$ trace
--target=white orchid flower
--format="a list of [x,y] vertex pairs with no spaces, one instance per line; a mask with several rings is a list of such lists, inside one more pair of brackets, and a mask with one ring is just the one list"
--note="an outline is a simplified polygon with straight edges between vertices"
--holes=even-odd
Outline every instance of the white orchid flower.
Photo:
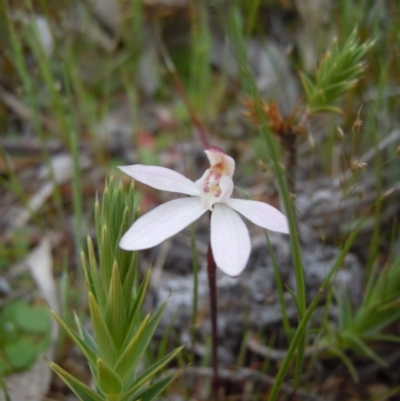
[[119,245],[124,250],[136,251],[150,248],[159,244],[166,239],[176,234],[199,218],[207,211],[211,211],[211,246],[216,265],[226,274],[233,277],[238,276],[244,269],[248,260],[251,248],[249,234],[245,224],[236,212],[238,212],[255,224],[263,228],[283,233],[288,233],[288,226],[286,217],[279,211],[266,203],[255,201],[230,198],[234,188],[232,177],[235,169],[235,162],[233,158],[225,154],[219,148],[213,147],[205,151],[207,155],[211,166],[198,181],[194,182],[174,171],[163,167],[139,165],[121,166],[120,169],[135,180],[157,189],[184,194],[190,196],[169,201],[157,207],[138,219],[123,236]]

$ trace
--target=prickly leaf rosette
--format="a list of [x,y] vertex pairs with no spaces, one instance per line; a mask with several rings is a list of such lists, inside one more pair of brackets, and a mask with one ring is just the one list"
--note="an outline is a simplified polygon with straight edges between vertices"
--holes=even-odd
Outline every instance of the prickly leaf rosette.
[[288,226],[286,217],[279,211],[266,203],[255,201],[230,198],[234,187],[232,179],[235,167],[235,160],[218,148],[213,147],[205,151],[208,157],[210,165],[201,178],[195,182],[172,170],[162,167],[138,165],[124,166],[118,167],[135,180],[157,189],[189,195],[189,197],[180,198],[162,204],[138,219],[121,239],[119,246],[124,250],[136,251],[153,247],[182,230],[203,215],[206,211],[211,211],[211,246],[216,264],[226,275],[234,277],[239,275],[245,267],[249,257],[251,248],[248,230],[237,212],[241,214],[253,223],[265,229],[288,234]]

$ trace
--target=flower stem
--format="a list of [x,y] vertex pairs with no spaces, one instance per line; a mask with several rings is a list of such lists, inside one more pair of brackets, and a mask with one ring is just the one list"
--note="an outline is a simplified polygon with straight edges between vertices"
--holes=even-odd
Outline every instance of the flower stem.
[[195,359],[196,337],[196,324],[198,312],[198,256],[195,237],[194,226],[192,223],[190,226],[191,245],[193,266],[193,297],[192,310],[191,333],[192,357],[192,362],[193,364]]
[[210,242],[208,246],[207,259],[207,267],[209,287],[210,301],[211,327],[212,325],[212,355],[213,377],[213,381],[212,383],[214,395],[216,401],[218,400],[218,389],[219,385],[218,364],[218,345],[217,322],[217,300],[216,277],[216,266]]
[[186,91],[185,87],[179,74],[171,58],[163,41],[160,33],[158,31],[158,42],[160,51],[163,58],[166,66],[173,78],[175,86],[188,112],[190,118],[193,125],[198,131],[201,142],[205,149],[207,149],[211,147],[210,139],[211,135],[209,131],[198,116],[195,111],[190,101]]

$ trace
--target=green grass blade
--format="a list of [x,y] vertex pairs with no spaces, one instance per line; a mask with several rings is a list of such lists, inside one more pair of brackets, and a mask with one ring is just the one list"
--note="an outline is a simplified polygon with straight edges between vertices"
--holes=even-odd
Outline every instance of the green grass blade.
[[[285,173],[283,169],[276,141],[268,125],[261,100],[256,86],[254,78],[251,73],[248,65],[245,47],[240,24],[240,13],[236,2],[232,10],[229,24],[231,41],[235,46],[236,53],[241,73],[241,82],[247,96],[253,100],[257,117],[261,124],[261,133],[267,145],[268,156],[273,166],[280,197],[284,207],[288,221],[290,233],[290,240],[296,280],[297,296],[297,301],[299,309],[299,321],[303,318],[306,307],[306,300],[302,258],[294,208],[292,200],[289,193]],[[299,372],[301,369],[305,346],[305,336],[299,343],[299,349],[297,355],[297,363],[295,383],[296,388],[299,378]]]
[[54,317],[57,321],[59,325],[63,328],[78,347],[92,366],[96,366],[96,356],[94,352],[91,347],[87,345],[84,341],[73,332],[57,314],[53,311],[52,312],[52,313]]
[[140,328],[135,336],[130,343],[124,350],[115,365],[115,371],[124,378],[128,377],[134,373],[138,363],[146,350],[149,344],[161,318],[163,312],[167,304],[163,304],[153,316],[144,320]]
[[130,326],[127,330],[127,334],[122,348],[126,348],[128,346],[128,342],[130,342],[133,335],[135,329],[138,325],[138,318],[141,307],[143,303],[146,292],[149,282],[150,278],[151,270],[149,269],[146,274],[141,285],[137,294],[136,293],[136,298],[131,308],[129,315]]
[[97,303],[92,293],[89,293],[89,305],[91,318],[96,341],[98,346],[100,355],[109,366],[113,366],[117,358],[117,354],[114,342],[114,340],[104,319]]
[[211,42],[211,37],[208,19],[208,9],[205,0],[199,0],[193,3],[193,17],[191,23],[191,55],[189,91],[189,96],[193,105],[195,110],[203,113],[209,105],[206,100],[209,96],[210,84],[210,64]]
[[119,273],[119,269],[117,263],[115,262],[113,267],[111,280],[107,303],[105,311],[105,320],[117,348],[119,350],[126,335],[127,313],[123,290]]
[[159,394],[175,380],[178,375],[179,374],[172,374],[174,375],[167,376],[167,377],[160,380],[145,390],[137,393],[133,395],[129,400],[151,401],[155,399]]
[[108,395],[113,395],[113,396],[121,394],[123,389],[123,385],[118,375],[100,359],[97,359],[98,384],[102,392]]
[[84,401],[104,401],[104,398],[97,393],[86,385],[74,377],[58,365],[54,363],[50,363],[51,369],[66,383],[73,393],[77,396],[79,400]]
[[356,369],[353,363],[352,362],[343,351],[338,348],[329,348],[330,352],[338,357],[346,367],[351,375],[354,382],[359,382],[359,377]]
[[130,395],[139,390],[141,386],[142,386],[148,381],[152,378],[164,368],[167,364],[170,361],[178,355],[185,346],[180,346],[173,351],[166,355],[138,376],[131,385],[126,392],[127,395]]
[[286,304],[284,297],[284,289],[277,262],[273,248],[268,235],[268,231],[264,231],[265,238],[268,245],[269,253],[271,257],[273,268],[274,273],[275,283],[278,293],[278,298],[281,309],[283,326],[287,340],[291,339],[291,329],[290,324],[287,313]]
[[82,195],[81,172],[79,157],[77,124],[74,119],[75,112],[72,106],[73,101],[69,79],[65,66],[63,67],[63,77],[67,95],[67,109],[64,113],[70,117],[67,120],[67,128],[69,131],[69,144],[73,162],[73,200],[74,222],[74,232],[75,248],[78,264],[80,259],[79,257],[83,236],[82,230],[83,228],[83,206]]
[[321,285],[318,293],[306,311],[305,315],[301,320],[292,340],[289,348],[276,377],[275,382],[271,391],[268,401],[275,401],[279,394],[280,388],[295,354],[298,344],[304,337],[308,322],[311,317],[314,310],[317,306],[322,293],[325,291],[333,277],[342,264],[353,243],[356,238],[363,223],[361,220],[348,238],[341,252],[336,260],[334,265],[327,276],[325,278]]
[[77,314],[75,312],[74,315],[75,322],[79,331],[80,336],[83,340],[86,345],[96,354],[98,353],[98,349],[97,345],[92,336],[81,322]]
[[343,338],[355,349],[373,360],[379,365],[384,366],[382,367],[387,367],[387,362],[385,361],[376,354],[370,347],[365,344],[365,342],[360,339],[357,334],[354,334],[350,332],[344,332],[346,333],[342,333]]

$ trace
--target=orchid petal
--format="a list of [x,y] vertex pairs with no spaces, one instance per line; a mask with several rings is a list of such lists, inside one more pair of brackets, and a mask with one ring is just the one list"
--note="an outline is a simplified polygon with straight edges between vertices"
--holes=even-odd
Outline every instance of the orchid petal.
[[226,205],[222,203],[215,203],[211,218],[211,245],[214,257],[217,267],[229,276],[234,277],[238,276],[244,269],[249,258],[251,247],[249,234],[246,226],[237,213]]
[[235,162],[233,158],[227,155],[220,149],[216,147],[212,147],[206,150],[205,151],[205,152],[209,160],[211,167],[212,167],[218,164],[222,164],[225,173],[231,177],[233,176],[235,168]]
[[166,168],[155,166],[138,165],[119,166],[119,169],[136,180],[147,185],[157,189],[171,192],[175,192],[194,196],[198,196],[199,192],[197,187],[194,182],[193,182],[179,173]]
[[201,205],[200,198],[195,197],[176,199],[162,204],[138,219],[123,236],[119,244],[120,248],[133,251],[150,248],[157,245],[166,239],[174,235],[199,218],[206,211]]
[[240,213],[253,223],[265,229],[266,229],[287,234],[289,233],[288,223],[286,217],[277,209],[265,203],[251,200],[233,199],[228,199],[224,202],[233,209]]
[[200,194],[201,192],[204,187],[206,183],[207,178],[209,175],[209,170],[211,169],[207,169],[203,174],[200,179],[199,179],[196,181],[195,182],[196,187],[198,190]]

